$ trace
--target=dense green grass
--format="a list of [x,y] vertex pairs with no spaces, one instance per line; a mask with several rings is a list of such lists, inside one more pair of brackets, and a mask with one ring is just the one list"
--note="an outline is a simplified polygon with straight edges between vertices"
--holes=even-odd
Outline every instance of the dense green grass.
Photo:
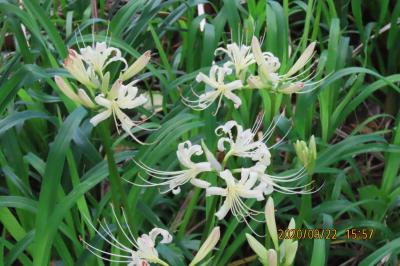
[[[90,1],[52,1],[24,0],[20,6],[14,1],[0,0],[0,116],[0,221],[2,225],[0,240],[0,265],[49,265],[50,261],[64,265],[104,265],[83,246],[79,236],[100,248],[105,245],[88,223],[98,224],[97,219],[107,218],[112,221],[110,203],[123,206],[134,234],[148,233],[155,226],[167,229],[175,237],[172,244],[158,246],[160,256],[171,265],[187,265],[200,244],[217,224],[221,227],[221,237],[208,265],[244,265],[243,258],[250,265],[260,265],[246,241],[246,233],[251,233],[249,227],[229,215],[220,223],[214,215],[218,202],[216,197],[206,197],[203,191],[186,184],[179,195],[160,194],[158,189],[133,186],[123,180],[138,181],[139,168],[131,159],[136,158],[157,169],[170,170],[179,169],[175,153],[179,143],[189,139],[198,144],[202,138],[212,152],[216,152],[215,128],[229,120],[235,119],[247,128],[253,124],[259,112],[264,111],[264,129],[284,110],[286,118],[278,124],[274,137],[281,137],[291,128],[283,144],[272,150],[272,162],[268,173],[283,173],[300,167],[293,145],[296,140],[308,140],[313,134],[316,138],[318,156],[313,174],[308,176],[322,189],[310,195],[288,195],[273,193],[278,228],[286,228],[291,216],[296,219],[296,228],[335,228],[339,232],[336,240],[300,240],[294,265],[374,265],[386,258],[388,265],[397,265],[400,252],[399,172],[400,132],[399,96],[400,68],[399,1],[324,0],[290,1],[215,1],[206,5],[206,15],[198,17],[196,5],[205,1],[130,1],[121,8],[98,0],[98,17],[93,17]],[[160,91],[163,96],[162,111],[150,118],[151,125],[160,126],[156,131],[134,133],[153,145],[140,145],[128,136],[118,135],[111,120],[93,129],[89,122],[92,111],[79,106],[63,94],[53,80],[54,76],[72,77],[61,66],[69,48],[77,49],[82,43],[91,44],[93,26],[96,31],[94,41],[109,39],[111,46],[118,47],[130,64],[149,48],[153,54],[151,64],[139,75],[141,88],[150,92]],[[272,52],[282,61],[281,71],[286,72],[311,41],[317,41],[318,74],[314,77],[316,81],[323,79],[317,88],[308,93],[293,95],[271,93],[265,90],[241,91],[242,105],[237,111],[228,101],[216,116],[211,115],[216,106],[201,112],[192,110],[181,103],[181,96],[192,96],[191,88],[202,91],[194,79],[199,71],[208,72],[216,48],[253,35],[264,37],[263,50]],[[346,229],[367,228],[376,230],[370,240],[346,239]],[[252,227],[260,234],[267,232],[264,223],[251,222]],[[117,63],[110,66],[111,77],[117,77],[121,65]],[[269,250],[274,244],[267,238],[258,238]],[[203,33],[199,29],[203,16],[207,20]],[[263,211],[264,203],[256,203],[253,207]],[[228,167],[237,168],[239,163],[234,161]],[[216,176],[206,176],[215,183]]]

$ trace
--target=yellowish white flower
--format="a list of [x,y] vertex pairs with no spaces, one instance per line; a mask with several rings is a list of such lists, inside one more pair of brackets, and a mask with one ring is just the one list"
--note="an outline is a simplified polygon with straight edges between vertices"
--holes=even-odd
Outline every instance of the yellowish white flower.
[[117,130],[120,125],[123,130],[129,134],[132,138],[141,143],[131,132],[131,129],[134,127],[139,126],[139,122],[131,120],[121,109],[126,109],[130,110],[142,105],[147,101],[147,98],[142,95],[138,95],[138,88],[134,86],[134,82],[127,85],[123,85],[121,80],[117,80],[114,85],[107,97],[103,94],[100,94],[95,97],[95,102],[99,105],[105,108],[101,112],[90,119],[90,122],[95,126],[101,122],[107,119],[111,116],[113,116]]
[[68,56],[64,61],[64,68],[77,80],[82,84],[88,88],[92,89],[98,86],[99,82],[97,78],[94,77],[93,68],[87,68],[84,64],[82,60],[82,56],[72,49],[69,49],[68,52],[69,52]]
[[246,221],[247,217],[254,219],[254,215],[255,216],[261,213],[252,209],[246,205],[243,201],[243,199],[255,199],[258,201],[264,200],[263,194],[261,190],[253,189],[254,186],[258,179],[250,176],[250,171],[247,169],[242,169],[241,174],[241,178],[239,181],[235,179],[230,170],[225,170],[219,173],[219,176],[224,180],[226,184],[226,188],[216,187],[211,187],[207,188],[206,193],[207,196],[211,196],[216,195],[220,196],[225,197],[225,201],[220,208],[215,214],[220,221],[230,212],[240,221]]
[[124,63],[126,70],[127,64],[125,59],[121,55],[121,51],[117,48],[107,46],[106,42],[97,42],[92,46],[87,46],[80,49],[80,55],[83,61],[87,64],[89,68],[93,69],[96,73],[102,75],[104,69],[111,63],[116,61],[120,61]]
[[296,93],[302,90],[307,85],[312,85],[308,82],[304,82],[308,77],[301,80],[298,78],[305,73],[301,73],[297,76],[292,76],[295,74],[305,66],[311,59],[314,53],[315,46],[315,42],[311,43],[287,73],[283,75],[279,75],[277,72],[280,67],[279,59],[271,53],[263,53],[261,50],[260,44],[257,38],[253,36],[252,43],[252,51],[256,62],[258,66],[258,76],[251,75],[248,79],[248,83],[251,87],[261,89],[270,89],[273,91],[288,94]]
[[[196,187],[205,188],[209,187],[210,183],[204,180],[197,178],[198,175],[204,172],[212,171],[212,165],[208,162],[204,162],[194,163],[191,159],[193,155],[199,156],[203,154],[203,151],[200,145],[194,145],[189,141],[178,144],[178,149],[176,153],[178,159],[181,165],[186,169],[178,171],[160,171],[152,168],[140,162],[136,163],[147,172],[151,176],[162,181],[158,183],[153,183],[144,179],[142,180],[146,183],[138,186],[150,186],[166,186],[170,187],[162,193],[166,193],[171,191],[175,194],[179,194],[181,190],[179,187],[189,182]],[[139,185],[134,183],[132,184]]]
[[[255,137],[261,125],[262,119],[258,119],[258,120],[252,129],[243,130],[243,127],[233,120],[229,121],[225,124],[216,128],[215,132],[217,136],[227,135],[227,137],[221,137],[218,141],[218,151],[225,151],[225,142],[229,143],[229,147],[228,156],[232,155],[245,158],[250,158],[254,161],[263,161],[266,165],[270,165],[270,159],[271,155],[264,141],[264,137],[259,140],[255,140]],[[236,128],[236,138],[234,135],[233,128]]]
[[217,113],[221,105],[222,98],[225,97],[230,100],[234,102],[234,107],[237,108],[241,105],[241,101],[240,97],[233,93],[236,90],[241,89],[243,85],[241,80],[236,80],[231,82],[225,83],[225,76],[231,74],[232,70],[226,67],[221,67],[214,64],[211,68],[208,76],[203,73],[199,73],[196,78],[196,81],[205,83],[209,87],[204,94],[198,95],[198,99],[193,101],[187,99],[183,99],[189,107],[199,110],[203,110],[207,108],[212,104],[218,99],[218,104],[216,109],[215,114]]
[[155,228],[150,231],[149,234],[143,234],[139,237],[135,238],[127,222],[126,216],[124,212],[122,212],[124,220],[124,226],[118,219],[114,209],[112,206],[112,211],[117,223],[118,227],[122,233],[128,244],[121,244],[122,241],[117,239],[113,234],[112,230],[105,220],[100,223],[100,229],[96,229],[89,221],[90,225],[97,234],[101,238],[115,249],[120,251],[117,253],[113,253],[102,250],[90,244],[81,238],[81,240],[89,251],[96,256],[106,261],[117,263],[125,263],[129,266],[150,266],[150,263],[160,264],[158,265],[169,266],[166,262],[160,259],[156,247],[156,240],[158,236],[162,236],[161,244],[167,244],[172,242],[172,237],[167,230],[159,228]]
[[246,45],[238,45],[238,44],[234,42],[232,43],[227,45],[226,49],[221,47],[217,49],[216,49],[215,53],[219,52],[220,51],[224,53],[225,53],[228,58],[228,60],[224,65],[224,67],[228,67],[229,68],[233,67],[235,70],[236,77],[241,79],[242,77],[242,73],[246,72],[247,68],[251,65],[255,63],[255,60],[253,55],[251,51],[251,47]]
[[189,265],[190,266],[194,266],[196,265],[206,257],[208,253],[210,253],[212,250],[216,245],[220,238],[220,229],[219,227],[215,227],[211,232],[210,234],[198,251],[197,253]]

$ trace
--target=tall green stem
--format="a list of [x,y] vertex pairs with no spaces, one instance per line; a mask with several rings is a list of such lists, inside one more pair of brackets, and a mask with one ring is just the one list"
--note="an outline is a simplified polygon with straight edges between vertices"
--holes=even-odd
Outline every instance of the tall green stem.
[[[114,156],[114,152],[112,148],[112,144],[111,135],[109,129],[109,122],[104,122],[99,125],[99,131],[106,155],[109,172],[109,178],[111,189],[111,198],[114,205],[117,215],[120,216],[120,211],[119,207],[123,206],[126,214],[129,225],[135,225],[133,222],[133,217],[131,214],[125,192],[123,189],[122,182],[121,178],[118,172],[117,164],[116,164]],[[136,228],[132,226],[131,230],[136,236]]]

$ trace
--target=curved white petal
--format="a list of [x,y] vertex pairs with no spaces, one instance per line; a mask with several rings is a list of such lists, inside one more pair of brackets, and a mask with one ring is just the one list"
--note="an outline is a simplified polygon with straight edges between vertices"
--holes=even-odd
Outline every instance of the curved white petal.
[[101,122],[105,120],[109,117],[110,117],[112,113],[110,109],[108,109],[96,115],[90,119],[90,123],[95,127],[96,126]]

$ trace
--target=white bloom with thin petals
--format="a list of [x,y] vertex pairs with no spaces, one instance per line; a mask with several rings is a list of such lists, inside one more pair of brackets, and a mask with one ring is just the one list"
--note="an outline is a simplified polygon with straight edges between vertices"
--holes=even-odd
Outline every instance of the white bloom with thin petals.
[[226,67],[233,67],[235,70],[236,77],[241,78],[241,73],[245,72],[249,66],[255,63],[255,60],[253,55],[251,51],[251,47],[249,46],[243,45],[239,45],[235,42],[226,46],[226,49],[221,47],[217,49],[216,49],[215,53],[219,52],[220,51],[226,54],[226,56],[230,59],[223,65]]
[[[180,193],[180,187],[185,184],[189,182],[193,185],[204,189],[210,186],[210,183],[204,180],[199,179],[198,175],[204,172],[212,171],[212,167],[210,162],[202,162],[196,163],[191,160],[192,156],[195,155],[199,156],[203,154],[203,151],[200,145],[194,145],[189,141],[178,144],[178,149],[176,153],[178,159],[180,163],[185,169],[178,171],[160,171],[152,168],[140,162],[136,163],[147,172],[151,176],[157,179],[163,180],[159,183],[153,183],[144,179],[142,180],[146,183],[138,186],[150,186],[167,186],[170,188],[167,190],[163,192],[165,193],[171,191],[175,194]],[[134,183],[133,183],[135,185],[139,185]]]
[[159,228],[155,228],[151,230],[149,234],[144,234],[136,240],[138,246],[137,251],[132,251],[132,256],[133,262],[127,265],[137,266],[141,266],[145,263],[157,263],[163,265],[168,265],[159,259],[159,255],[155,247],[156,239],[158,235],[162,236],[161,244],[167,244],[172,242],[172,237],[169,232],[163,229]]
[[221,220],[230,212],[240,221],[245,221],[247,217],[253,218],[257,215],[261,213],[257,211],[253,210],[244,203],[242,199],[256,199],[260,201],[264,199],[262,191],[253,189],[254,186],[257,181],[257,178],[251,175],[249,169],[242,169],[241,174],[241,179],[238,181],[235,179],[230,170],[225,170],[219,173],[219,176],[224,180],[226,184],[226,188],[215,187],[211,187],[207,188],[206,193],[207,196],[218,195],[226,198],[220,209],[214,214]]
[[127,63],[125,59],[121,55],[121,51],[117,48],[107,46],[106,42],[96,42],[93,47],[89,46],[80,49],[80,53],[82,60],[86,62],[96,73],[102,73],[105,68],[111,63],[116,61],[120,61],[124,63],[126,70]]
[[[263,141],[264,139],[259,140],[255,140],[255,137],[261,125],[261,120],[256,122],[255,126],[251,129],[243,130],[243,127],[233,120],[232,120],[221,126],[217,127],[215,132],[219,136],[225,135],[227,137],[221,137],[218,141],[218,151],[225,151],[225,143],[229,143],[229,154],[232,155],[245,158],[250,158],[254,161],[264,161],[265,165],[270,165],[270,159],[271,155],[266,145]],[[236,128],[236,134],[234,134],[233,129]]]
[[218,99],[218,105],[215,113],[217,113],[220,107],[223,96],[233,101],[235,109],[240,107],[241,101],[240,97],[233,93],[236,90],[241,89],[243,85],[241,80],[236,80],[225,84],[225,76],[231,74],[232,70],[226,67],[220,67],[214,64],[211,68],[208,76],[203,73],[199,73],[196,78],[196,81],[205,83],[211,89],[198,96],[197,100],[193,101],[186,99],[184,99],[190,107],[194,109],[203,110],[209,107],[212,103]]
[[254,36],[252,40],[252,51],[256,62],[258,66],[258,76],[251,75],[247,80],[250,87],[261,89],[271,89],[276,92],[287,94],[298,93],[306,86],[319,83],[312,83],[309,81],[304,81],[310,77],[308,76],[302,79],[299,79],[308,69],[296,76],[292,76],[300,71],[311,59],[314,53],[315,46],[315,42],[310,44],[299,58],[293,65],[286,74],[280,75],[277,72],[280,67],[279,59],[269,52],[262,52],[259,40]]
[[95,98],[95,102],[99,105],[105,108],[101,112],[90,119],[90,122],[95,126],[108,118],[112,115],[114,119],[117,129],[119,125],[133,138],[137,141],[140,142],[131,132],[131,129],[136,126],[139,126],[139,123],[130,119],[121,109],[133,109],[146,103],[147,99],[145,96],[141,95],[137,96],[138,92],[138,88],[131,83],[127,85],[123,85],[120,80],[117,80],[109,94],[107,98],[102,94],[97,95]]
[[129,227],[125,213],[122,210],[122,215],[124,219],[124,223],[119,221],[113,206],[111,205],[113,215],[114,215],[117,225],[123,236],[126,239],[128,244],[122,244],[113,233],[106,221],[100,222],[100,228],[98,229],[88,221],[89,225],[93,228],[97,235],[103,239],[108,244],[114,249],[120,250],[116,253],[113,253],[102,250],[90,244],[81,238],[81,240],[85,245],[85,246],[91,253],[105,261],[117,263],[125,263],[129,266],[148,266],[153,263],[165,266],[169,266],[166,262],[159,258],[159,255],[156,249],[156,239],[160,234],[162,238],[160,242],[162,244],[167,244],[172,242],[172,237],[167,230],[159,228],[152,229],[149,234],[142,234],[139,238],[135,238],[130,228]]

